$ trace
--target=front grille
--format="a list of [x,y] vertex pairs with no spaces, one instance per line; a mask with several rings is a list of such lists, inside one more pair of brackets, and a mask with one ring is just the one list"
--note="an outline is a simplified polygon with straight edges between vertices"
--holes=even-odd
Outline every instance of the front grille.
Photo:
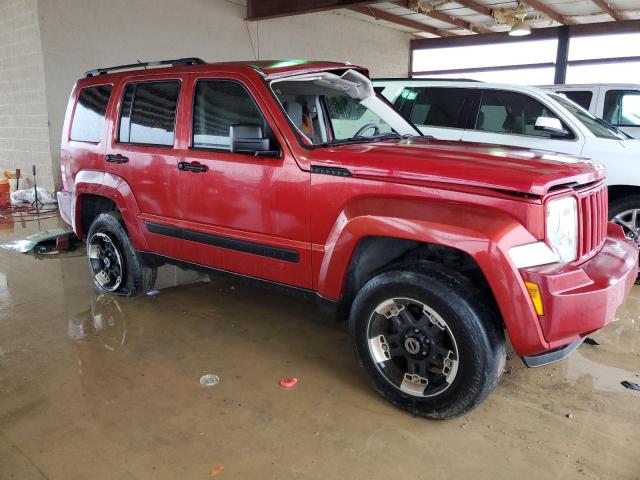
[[577,192],[578,196],[579,233],[578,260],[585,260],[591,257],[601,249],[605,241],[606,237],[608,217],[608,198],[606,185],[601,185],[595,189],[591,189],[583,192]]

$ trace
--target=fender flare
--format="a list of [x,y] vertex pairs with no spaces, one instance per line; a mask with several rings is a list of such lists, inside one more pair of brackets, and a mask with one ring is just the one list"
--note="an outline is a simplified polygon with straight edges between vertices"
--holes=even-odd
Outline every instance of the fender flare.
[[148,250],[148,245],[138,218],[141,212],[130,185],[121,177],[112,173],[90,170],[83,170],[78,172],[75,179],[73,209],[74,213],[74,230],[79,238],[83,238],[87,235],[82,229],[82,220],[81,201],[83,195],[93,195],[102,196],[111,200],[115,203],[124,221],[127,231],[135,249],[139,251]]
[[454,248],[466,253],[475,260],[491,288],[516,351],[540,350],[548,348],[548,343],[544,337],[532,303],[520,274],[508,255],[509,247],[537,241],[517,220],[500,210],[484,207],[443,201],[431,203],[389,199],[362,199],[348,205],[340,214],[332,228],[323,247],[324,252],[316,276],[316,289],[322,297],[336,300],[341,298],[352,256],[359,242],[366,237],[388,237],[434,244]]

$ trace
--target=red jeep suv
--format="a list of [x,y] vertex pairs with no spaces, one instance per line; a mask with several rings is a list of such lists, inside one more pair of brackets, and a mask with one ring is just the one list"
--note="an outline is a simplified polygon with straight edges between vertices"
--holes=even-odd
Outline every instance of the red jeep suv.
[[372,89],[367,70],[350,64],[298,61],[206,64],[197,57],[92,70],[74,86],[68,105],[60,151],[64,189],[58,196],[62,216],[86,242],[89,269],[99,290],[133,297],[153,288],[157,266],[167,262],[237,274],[288,287],[313,296],[338,317],[347,319],[355,352],[374,389],[393,404],[420,416],[441,419],[463,414],[480,403],[498,383],[505,360],[505,332],[527,366],[538,366],[562,359],[578,347],[585,336],[609,323],[636,280],[638,251],[618,227],[607,222],[607,195],[603,170],[581,159],[489,145],[436,141],[423,135]]

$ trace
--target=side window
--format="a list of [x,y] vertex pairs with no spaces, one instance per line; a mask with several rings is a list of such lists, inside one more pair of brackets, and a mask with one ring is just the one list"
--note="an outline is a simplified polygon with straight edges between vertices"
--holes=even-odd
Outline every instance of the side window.
[[603,118],[615,126],[640,126],[640,91],[626,90],[608,90],[605,96]]
[[76,141],[91,142],[96,143],[100,142],[103,130],[106,110],[112,89],[111,85],[101,85],[103,86],[90,87],[82,89],[78,97],[70,133],[70,139]]
[[173,146],[175,135],[175,121],[180,82],[176,81],[163,81],[161,82],[153,82],[135,83],[127,85],[124,93],[120,117],[118,141],[122,143],[127,143],[149,145]]
[[592,91],[577,91],[573,90],[571,91],[557,91],[556,93],[562,94],[571,100],[588,111],[590,106],[593,95]]
[[198,148],[207,148],[227,150],[231,150],[230,141],[230,129],[231,125],[247,124],[260,126],[264,132],[269,131],[268,126],[250,94],[242,85],[234,81],[222,80],[199,80],[196,84],[193,107],[193,123],[192,146]]
[[[553,138],[551,133],[535,129],[535,124],[538,117],[558,118],[554,113],[537,100],[521,93],[497,90],[484,90],[476,123],[476,130],[499,133],[525,135],[546,138]],[[567,126],[563,124],[563,129],[570,131]],[[573,135],[564,138],[574,138]]]
[[463,114],[465,102],[470,93],[469,89],[457,88],[446,88],[415,87],[404,89],[394,104],[403,116],[417,125],[424,125],[449,128],[464,128]]

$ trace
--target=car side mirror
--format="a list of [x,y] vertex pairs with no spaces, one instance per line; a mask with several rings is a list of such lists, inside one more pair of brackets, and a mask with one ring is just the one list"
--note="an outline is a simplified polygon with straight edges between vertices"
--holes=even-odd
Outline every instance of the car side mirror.
[[536,119],[534,127],[535,130],[542,131],[550,134],[555,137],[566,137],[570,135],[568,131],[564,129],[560,120],[556,118],[552,117],[547,117],[541,116]]
[[252,154],[256,156],[273,157],[278,157],[281,151],[272,149],[271,143],[271,139],[263,137],[262,127],[255,124],[237,124],[230,126],[230,145],[232,153]]

